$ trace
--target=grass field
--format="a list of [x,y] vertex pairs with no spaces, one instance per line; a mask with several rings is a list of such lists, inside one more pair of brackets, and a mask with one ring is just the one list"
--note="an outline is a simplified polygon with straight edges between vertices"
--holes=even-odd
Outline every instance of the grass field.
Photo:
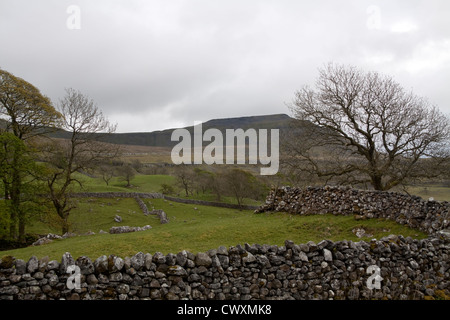
[[419,196],[426,200],[430,198],[431,197],[438,201],[449,201],[450,203],[450,187],[446,187],[438,185],[424,185],[422,186],[412,186],[407,188],[407,191],[411,194]]
[[[161,185],[166,184],[174,186],[176,193],[171,196],[195,199],[214,202],[217,201],[216,195],[209,192],[204,193],[200,192],[186,197],[184,191],[176,186],[176,177],[169,175],[136,175],[131,182],[132,186],[130,187],[126,187],[126,183],[119,178],[115,177],[110,181],[108,186],[101,178],[91,178],[77,173],[77,179],[81,180],[83,184],[83,188],[75,186],[74,192],[138,192],[146,193],[161,192]],[[222,196],[220,202],[237,204],[237,200],[233,197],[227,196]],[[262,200],[244,199],[244,204],[249,205],[259,205],[264,201]]]
[[[391,234],[400,234],[417,238],[428,237],[423,233],[398,224],[392,221],[372,219],[357,221],[351,216],[314,215],[310,216],[297,216],[281,213],[254,214],[250,211],[184,204],[157,199],[143,199],[149,208],[162,209],[167,213],[170,223],[161,225],[157,216],[144,216],[134,199],[126,198],[109,199],[87,198],[78,198],[77,208],[72,211],[70,217],[71,231],[81,235],[92,230],[96,235],[78,236],[62,240],[56,240],[52,243],[45,245],[0,252],[0,256],[11,255],[25,260],[34,255],[40,258],[46,256],[59,260],[65,252],[70,252],[75,258],[84,255],[94,259],[104,254],[115,254],[123,257],[133,255],[139,251],[153,253],[157,251],[165,253],[177,253],[183,250],[194,252],[204,251],[221,246],[233,246],[239,244],[250,243],[283,245],[286,239],[299,243],[329,239],[335,241],[345,239],[355,241],[361,240],[353,234],[352,229],[362,227],[374,236],[361,239],[379,238]],[[99,178],[91,178],[80,175],[84,183],[83,189],[78,188],[73,191],[100,192],[116,191],[125,192],[159,192],[163,183],[175,184],[175,177],[167,175],[137,175],[132,181],[133,187],[129,188],[125,187],[125,183],[117,178],[112,179],[108,186]],[[410,193],[421,196],[425,199],[432,197],[436,200],[450,200],[450,188],[435,186],[416,186],[409,189]],[[26,233],[41,234],[53,233],[60,234],[60,229],[43,222],[37,217],[33,217]],[[149,230],[124,234],[99,234],[100,229],[108,232],[112,226],[126,225],[131,226],[144,226],[149,224],[153,228]],[[193,194],[194,198],[215,201],[214,194]],[[114,215],[120,215],[123,219],[122,223],[114,222]],[[233,197],[222,197],[224,202],[235,203]],[[247,199],[246,204],[259,204],[263,202]]]
[[175,177],[170,175],[142,175],[138,174],[131,181],[132,187],[126,187],[126,183],[117,177],[112,178],[108,185],[100,178],[91,178],[85,175],[80,174],[76,174],[77,179],[81,180],[83,184],[82,188],[75,184],[74,192],[82,192],[80,191],[88,192],[144,192],[142,193],[160,192],[162,183],[171,184],[175,183]]
[[[75,192],[85,191],[86,192],[160,192],[163,183],[175,186],[176,178],[170,175],[145,175],[137,174],[131,182],[133,187],[125,187],[126,183],[117,177],[112,178],[108,185],[100,178],[91,178],[81,174],[76,174],[77,178],[83,182],[83,188],[75,186]],[[450,187],[446,187],[439,185],[424,185],[422,186],[413,186],[407,187],[407,191],[413,195],[419,196],[426,200],[431,197],[438,201],[450,201]],[[190,197],[197,199],[209,201],[216,201],[216,196],[210,193],[199,193]],[[232,197],[222,197],[221,202],[236,203],[236,200]],[[257,201],[250,199],[246,199],[245,204],[254,205],[258,205],[261,201]],[[175,188],[179,194],[175,196],[184,197],[184,193],[180,188],[176,187]],[[400,189],[391,191],[402,192]]]
[[[161,225],[157,216],[144,216],[132,199],[82,199],[78,209],[74,210],[71,216],[72,225],[80,234],[92,230],[96,235],[72,237],[45,245],[0,252],[0,256],[11,255],[17,258],[28,259],[33,255],[39,258],[46,256],[59,261],[65,252],[70,252],[74,258],[84,255],[94,259],[102,255],[114,254],[122,257],[135,255],[138,251],[153,253],[158,251],[164,253],[177,253],[185,249],[194,253],[224,246],[250,243],[283,245],[286,239],[292,240],[296,243],[305,243],[311,240],[317,242],[327,238],[334,241],[345,239],[355,241],[360,241],[351,231],[356,227],[363,227],[374,236],[362,239],[380,238],[392,234],[400,234],[422,239],[428,235],[421,232],[398,224],[392,221],[373,219],[358,221],[351,216],[314,215],[308,216],[296,216],[283,213],[275,213],[255,214],[251,211],[241,211],[222,208],[174,203],[160,199],[144,200],[149,208],[163,209],[167,213],[170,223]],[[149,224],[153,227],[145,231],[122,234],[98,234],[100,229],[108,231],[111,226],[123,225],[134,226],[143,226]],[[45,231],[45,225],[36,224],[31,227],[36,231]],[[115,214],[121,215],[124,221],[120,224],[113,221]]]

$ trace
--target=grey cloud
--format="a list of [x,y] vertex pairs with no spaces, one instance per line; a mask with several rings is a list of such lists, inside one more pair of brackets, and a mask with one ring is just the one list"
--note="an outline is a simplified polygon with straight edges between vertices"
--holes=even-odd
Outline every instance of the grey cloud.
[[[446,15],[450,5],[442,1],[308,1],[209,1],[205,0],[169,1],[45,1],[5,0],[0,3],[0,38],[7,39],[8,45],[0,48],[0,66],[36,85],[55,102],[63,95],[66,87],[76,88],[92,97],[106,114],[118,120],[119,131],[147,131],[165,128],[180,124],[191,125],[194,120],[207,120],[212,118],[274,113],[290,113],[285,105],[292,97],[295,90],[308,83],[312,84],[317,75],[317,68],[330,61],[354,64],[366,69],[377,70],[393,76],[407,88],[413,87],[419,94],[427,96],[449,113],[447,85],[450,66],[450,56],[446,56],[446,41],[450,41],[450,23]],[[69,30],[66,25],[68,6],[75,4],[81,9],[81,30]],[[371,16],[367,9],[371,6],[378,8],[380,15],[380,29],[371,29],[367,24]],[[411,32],[392,33],[392,26],[403,21],[409,21],[418,27]],[[429,60],[436,61],[430,68],[410,68]],[[160,121],[144,121],[150,117],[160,117]]]

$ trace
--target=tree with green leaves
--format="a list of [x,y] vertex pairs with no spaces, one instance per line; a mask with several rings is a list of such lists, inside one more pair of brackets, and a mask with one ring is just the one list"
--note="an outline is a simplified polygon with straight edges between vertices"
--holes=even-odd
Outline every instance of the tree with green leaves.
[[[39,179],[43,171],[43,166],[34,160],[34,154],[25,143],[10,132],[0,132],[0,189],[4,197],[2,208],[0,212],[2,216],[1,220],[8,225],[9,231],[7,238],[23,241],[25,234],[25,227],[30,217],[34,214],[39,214],[41,209],[45,209],[45,201],[42,201],[41,194],[46,191]],[[22,183],[20,185],[16,184],[18,180]]]
[[61,118],[61,114],[55,110],[49,98],[44,95],[34,86],[30,83],[4,70],[0,69],[0,117],[6,120],[6,130],[12,132],[15,136],[24,141],[33,137],[39,136],[49,131],[54,130]]
[[4,124],[2,142],[3,158],[8,164],[3,171],[2,179],[5,197],[9,203],[7,207],[10,214],[10,237],[21,241],[25,241],[25,218],[26,212],[21,206],[24,195],[24,189],[28,182],[24,180],[27,176],[26,164],[29,164],[28,157],[30,148],[36,137],[41,136],[50,130],[54,130],[61,118],[60,113],[55,110],[49,98],[45,96],[34,86],[28,82],[0,68],[0,117]]
[[0,135],[0,173],[1,185],[4,196],[4,204],[5,212],[2,212],[3,220],[8,222],[9,228],[9,237],[13,239],[17,237],[19,216],[24,216],[20,213],[22,212],[20,194],[22,190],[22,183],[17,183],[23,181],[23,169],[28,166],[25,163],[25,157],[26,147],[23,141],[18,138],[13,134],[9,132],[2,132]]

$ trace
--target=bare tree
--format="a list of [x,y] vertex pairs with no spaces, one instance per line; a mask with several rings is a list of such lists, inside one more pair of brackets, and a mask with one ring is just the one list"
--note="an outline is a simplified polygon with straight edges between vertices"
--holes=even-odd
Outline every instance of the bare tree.
[[190,194],[192,195],[194,184],[195,186],[195,177],[192,168],[188,167],[184,165],[178,165],[175,172],[176,182],[177,185],[184,190],[186,196],[187,198]]
[[120,178],[120,180],[124,181],[127,183],[125,187],[131,187],[131,180],[133,180],[136,174],[136,171],[131,164],[127,163],[126,163],[116,169]]
[[93,101],[78,91],[71,89],[67,89],[65,98],[61,99],[58,106],[59,110],[63,117],[62,128],[70,133],[70,138],[66,141],[57,141],[52,145],[47,145],[44,151],[48,165],[48,171],[46,177],[46,183],[49,189],[49,197],[55,208],[58,215],[62,220],[62,233],[68,232],[68,219],[70,211],[75,207],[75,203],[71,199],[70,191],[74,183],[83,184],[80,180],[75,177],[74,173],[80,171],[89,171],[99,165],[106,159],[112,159],[119,151],[118,146],[105,143],[99,140],[102,134],[108,134],[115,131],[115,126],[111,125],[98,108]]
[[98,167],[98,171],[101,176],[102,180],[106,183],[107,186],[109,186],[109,183],[114,176],[115,174],[115,169],[112,165],[107,163],[103,163]]
[[198,167],[197,167],[193,169],[194,181],[194,188],[197,194],[201,191],[204,195],[210,186],[212,181],[213,173],[207,170],[202,169]]
[[449,157],[450,119],[425,99],[406,91],[390,77],[381,75],[375,72],[364,72],[355,68],[330,63],[319,71],[319,76],[316,82],[316,91],[306,86],[296,92],[291,109],[302,126],[302,139],[290,139],[291,160],[307,172],[312,172],[326,180],[339,178],[338,182],[357,183],[367,183],[377,190],[388,190],[415,178],[439,176],[442,168],[448,168]]
[[256,193],[259,186],[257,182],[255,177],[249,172],[241,169],[236,168],[232,168],[223,173],[223,180],[226,187],[230,195],[234,196],[239,206],[242,207],[244,199],[247,198],[254,197],[255,193]]

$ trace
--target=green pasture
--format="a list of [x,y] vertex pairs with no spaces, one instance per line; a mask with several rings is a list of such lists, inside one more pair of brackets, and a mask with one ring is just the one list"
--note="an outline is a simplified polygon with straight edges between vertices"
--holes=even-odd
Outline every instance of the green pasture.
[[437,185],[423,185],[421,186],[413,186],[407,187],[408,194],[409,193],[418,196],[419,196],[427,201],[430,197],[437,201],[449,201],[450,203],[450,187],[448,187]]
[[126,182],[122,181],[120,177],[113,177],[108,185],[99,177],[92,178],[85,175],[79,174],[78,173],[74,175],[82,182],[82,187],[75,185],[74,192],[144,192],[142,193],[160,192],[161,186],[163,184],[175,184],[175,177],[170,175],[145,175],[137,174],[131,181],[132,187],[126,187]]
[[[392,233],[417,238],[425,238],[426,234],[391,221],[378,219],[356,220],[351,216],[316,215],[302,216],[279,213],[254,214],[253,211],[184,204],[158,199],[143,199],[149,209],[162,209],[167,213],[170,223],[161,225],[158,217],[153,215],[145,216],[134,199],[128,198],[101,199],[97,198],[75,198],[77,207],[70,214],[71,231],[80,235],[62,240],[55,240],[50,244],[0,252],[0,256],[11,255],[25,260],[33,255],[40,257],[48,256],[58,261],[65,252],[69,252],[76,258],[83,255],[95,260],[98,256],[113,254],[123,257],[133,255],[139,251],[153,253],[158,251],[166,254],[170,252],[175,253],[185,250],[193,252],[205,251],[222,246],[232,246],[248,243],[283,245],[285,240],[292,240],[296,243],[304,243],[312,240],[316,242],[326,239],[360,241],[351,230],[357,227],[362,227],[373,236],[362,240],[379,239]],[[126,183],[117,178],[113,178],[108,185],[99,178],[91,178],[81,174],[77,176],[83,181],[83,188],[75,187],[74,192],[159,192],[163,183],[175,184],[175,177],[167,175],[137,175],[132,181],[132,187],[125,187]],[[44,235],[50,233],[60,234],[57,218],[50,215],[30,217],[30,222],[27,226],[27,233]],[[432,197],[436,200],[450,200],[450,188],[446,187],[429,185],[411,187],[408,191],[425,199]],[[100,230],[108,232],[111,226],[139,226],[152,225],[151,229],[139,232],[122,234],[99,234]],[[216,201],[215,196],[209,193],[199,193],[189,197],[203,200]],[[264,201],[246,199],[246,204],[258,205]],[[222,197],[222,202],[235,203],[233,197]],[[115,214],[123,218],[121,224],[114,221]],[[94,231],[95,235],[81,235]],[[178,195],[183,198],[183,192]]]
[[[168,224],[160,224],[158,217],[152,215],[144,216],[132,199],[88,199],[80,199],[80,206],[71,213],[71,222],[78,233],[95,232],[95,235],[77,236],[61,240],[56,240],[49,244],[0,252],[0,256],[12,255],[17,258],[28,259],[33,255],[39,258],[46,256],[59,261],[65,252],[70,252],[74,258],[84,255],[94,259],[102,255],[114,254],[122,257],[131,256],[139,252],[150,253],[161,252],[165,254],[187,250],[194,253],[211,249],[224,245],[228,247],[248,243],[283,245],[286,239],[292,240],[296,243],[318,242],[324,239],[360,241],[351,231],[356,227],[364,227],[373,237],[363,239],[379,238],[392,234],[400,234],[417,238],[425,238],[426,234],[391,221],[379,219],[356,220],[351,216],[318,215],[304,216],[292,215],[284,213],[273,213],[255,214],[251,211],[242,211],[223,208],[176,203],[160,199],[144,200],[149,208],[162,209],[166,212],[170,221]],[[111,226],[125,225],[132,226],[143,226],[149,224],[153,227],[149,230],[122,234],[98,234],[100,230],[108,231]],[[122,224],[112,221],[117,213],[123,217]],[[44,232],[45,225],[32,227],[37,231]]]

